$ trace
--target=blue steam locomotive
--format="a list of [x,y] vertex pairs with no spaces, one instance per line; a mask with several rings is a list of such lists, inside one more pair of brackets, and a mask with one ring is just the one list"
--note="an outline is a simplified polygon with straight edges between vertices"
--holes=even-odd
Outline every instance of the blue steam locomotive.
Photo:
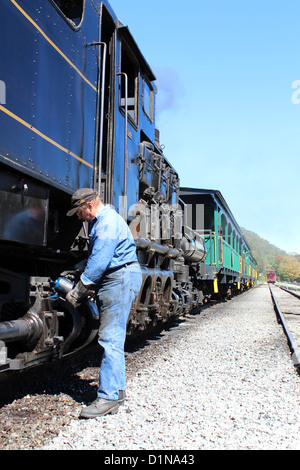
[[62,294],[79,276],[86,258],[89,228],[66,216],[72,193],[81,186],[95,188],[106,204],[112,204],[127,221],[134,235],[143,272],[142,288],[132,309],[128,324],[128,334],[190,311],[209,299],[238,292],[252,285],[256,278],[256,266],[247,243],[221,194],[217,191],[180,188],[179,176],[163,153],[155,123],[156,78],[127,27],[121,23],[106,0],[8,0],[1,2],[0,95],[0,325],[0,372],[19,371],[72,353],[84,348],[96,338],[99,324],[99,314],[91,298],[75,311],[68,305]]

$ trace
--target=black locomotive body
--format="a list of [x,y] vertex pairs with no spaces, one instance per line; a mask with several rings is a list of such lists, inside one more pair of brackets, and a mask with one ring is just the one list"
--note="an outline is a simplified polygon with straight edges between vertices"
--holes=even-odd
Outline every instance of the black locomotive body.
[[[163,154],[155,124],[155,76],[128,29],[117,18],[107,1],[81,0],[7,0],[1,3],[0,94],[0,257],[0,371],[22,370],[72,353],[87,346],[96,338],[99,324],[99,314],[91,298],[76,311],[67,305],[62,294],[80,274],[87,252],[87,228],[73,218],[66,218],[71,194],[80,187],[94,187],[107,205],[111,203],[127,221],[135,237],[139,260],[143,270],[143,284],[128,321],[128,334],[147,326],[190,311],[216,292],[215,285],[223,266],[218,266],[218,272],[207,263],[207,243],[203,234],[188,227],[186,205],[181,198],[178,174]],[[252,273],[241,281],[243,285],[256,280]],[[230,283],[234,282],[238,273],[231,272]]]

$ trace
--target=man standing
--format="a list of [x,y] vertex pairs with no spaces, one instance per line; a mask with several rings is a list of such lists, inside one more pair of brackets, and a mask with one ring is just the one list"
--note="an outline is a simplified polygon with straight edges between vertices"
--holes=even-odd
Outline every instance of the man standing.
[[92,418],[118,412],[119,405],[125,401],[125,364],[124,345],[126,337],[126,326],[131,307],[140,289],[142,282],[141,268],[137,260],[136,247],[134,240],[128,226],[122,217],[113,209],[109,206],[105,206],[94,190],[87,188],[77,190],[73,195],[71,202],[71,210],[66,214],[70,216],[77,215],[80,220],[90,222],[89,235],[89,248],[87,264],[79,282],[66,296],[66,300],[75,308],[79,305],[81,300],[88,295],[89,289],[95,289],[97,304],[100,314],[100,325],[98,342],[103,349],[103,353],[101,361],[99,387],[96,400],[89,406],[82,409],[80,417],[85,418]]

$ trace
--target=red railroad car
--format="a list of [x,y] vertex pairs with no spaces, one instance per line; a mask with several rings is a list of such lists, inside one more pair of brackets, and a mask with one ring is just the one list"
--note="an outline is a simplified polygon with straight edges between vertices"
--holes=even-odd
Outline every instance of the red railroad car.
[[270,283],[275,283],[276,281],[276,272],[271,270],[267,271],[267,282]]

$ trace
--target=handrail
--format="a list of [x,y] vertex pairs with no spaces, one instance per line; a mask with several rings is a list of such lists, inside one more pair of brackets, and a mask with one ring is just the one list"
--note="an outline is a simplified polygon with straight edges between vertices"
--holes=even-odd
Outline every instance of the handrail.
[[220,263],[223,264],[224,264],[224,240],[222,236],[219,236],[220,240],[221,240],[220,247],[221,257],[219,257],[220,259]]
[[[101,194],[101,188],[102,166],[103,137],[104,117],[104,105],[105,83],[106,66],[107,48],[107,44],[104,42],[94,42],[86,45],[89,46],[99,46],[99,50],[102,45],[103,47],[101,80],[100,79],[100,54],[99,52],[98,63],[99,76],[98,83],[98,93],[97,114],[98,118],[97,127],[97,133],[98,131],[98,123],[100,132],[99,136],[98,159],[98,186],[97,190],[99,197]],[[100,96],[100,116],[99,113],[99,94]],[[98,145],[98,139],[96,135],[96,145]],[[99,93],[99,88],[101,89],[101,93]]]
[[[217,254],[216,237],[216,233],[210,230],[209,229],[209,234],[203,235],[205,240],[205,237],[209,237],[210,241],[210,265],[212,266],[216,266],[217,264]],[[212,254],[212,250],[213,252],[212,245],[212,234],[214,238],[214,243],[213,241],[214,247],[214,257],[215,261],[213,263]]]
[[128,147],[127,143],[128,127],[128,77],[126,73],[122,72],[119,72],[115,75],[120,76],[124,76],[125,80],[125,131],[124,152],[124,187],[123,208],[123,218],[126,219],[126,215],[127,193],[127,179],[128,157]]

